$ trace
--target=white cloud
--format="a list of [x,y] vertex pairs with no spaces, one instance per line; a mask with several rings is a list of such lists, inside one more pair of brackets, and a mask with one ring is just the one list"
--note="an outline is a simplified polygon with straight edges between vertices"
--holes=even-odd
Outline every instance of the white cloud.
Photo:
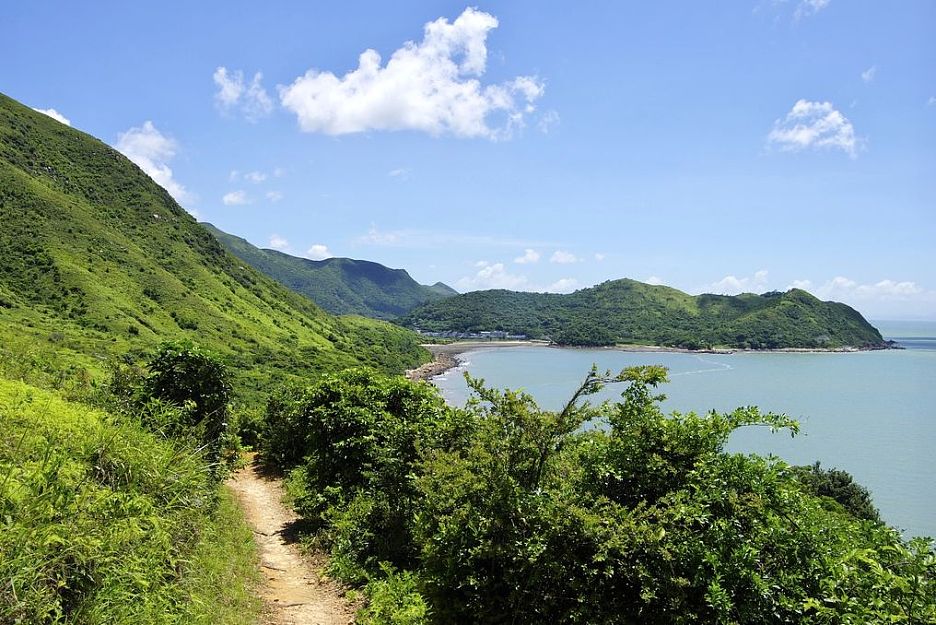
[[268,174],[258,171],[252,171],[244,174],[244,179],[252,183],[257,184],[263,182],[268,178]]
[[650,276],[645,278],[643,282],[650,285],[662,285],[663,283],[662,279],[656,276]]
[[274,203],[281,201],[285,195],[282,192],[274,190],[271,191],[268,191],[265,195],[266,199],[271,202]]
[[215,97],[216,104],[222,112],[227,113],[238,109],[248,121],[254,122],[270,114],[273,107],[272,101],[261,83],[263,74],[257,72],[249,83],[245,82],[243,72],[239,70],[230,72],[224,67],[218,67],[213,74],[213,79],[218,88]]
[[800,98],[785,118],[776,120],[773,128],[766,139],[769,144],[774,144],[784,151],[800,151],[807,148],[820,149],[826,148],[839,149],[854,158],[857,154],[859,144],[850,121],[829,102],[811,102]]
[[401,180],[408,180],[410,171],[408,168],[397,168],[388,172],[388,177],[395,178]]
[[547,287],[545,292],[556,293],[569,293],[575,290],[578,286],[578,280],[571,278],[561,278]]
[[806,279],[804,280],[793,280],[790,285],[787,286],[786,290],[795,289],[799,289],[807,291],[811,291],[813,285],[812,284],[811,280]]
[[223,204],[229,206],[250,204],[250,200],[244,190],[236,190],[225,194],[222,198]]
[[358,243],[370,245],[393,245],[399,242],[400,238],[400,234],[396,232],[387,232],[381,231],[373,224],[366,234],[357,238]]
[[288,250],[290,246],[289,241],[282,237],[277,234],[272,234],[269,241],[269,245],[272,249],[281,250]]
[[489,263],[485,261],[480,261],[475,265],[478,269],[476,275],[464,277],[457,281],[456,286],[462,291],[468,291],[488,289],[528,290],[529,282],[526,276],[508,273],[502,263]]
[[564,264],[569,264],[579,262],[579,259],[573,254],[567,251],[561,250],[556,250],[549,259],[551,263]]
[[867,84],[871,83],[874,79],[876,75],[877,71],[877,65],[872,65],[871,67],[861,73],[861,77],[863,81]]
[[44,114],[67,126],[71,126],[70,120],[53,108],[46,109],[32,108],[36,111]]
[[767,284],[768,274],[768,270],[758,270],[753,276],[743,277],[737,277],[733,275],[728,275],[718,281],[707,286],[705,290],[710,293],[728,295],[736,295],[743,292],[761,292],[765,290]]
[[899,281],[888,279],[868,284],[861,284],[849,278],[838,276],[816,288],[815,294],[824,299],[834,299],[854,301],[867,300],[882,300],[907,299],[924,293],[924,289],[912,281]]
[[813,15],[825,8],[830,4],[831,0],[800,0],[794,12],[794,19],[799,20],[799,19]]
[[561,120],[557,111],[553,110],[548,110],[540,117],[537,123],[537,127],[540,132],[547,135],[552,128],[559,125]]
[[487,61],[486,35],[499,24],[495,16],[468,7],[453,23],[444,18],[425,24],[423,41],[407,42],[393,53],[384,66],[378,52],[370,48],[360,55],[358,67],[340,77],[331,72],[310,69],[291,84],[279,88],[280,100],[283,106],[296,114],[302,131],[338,135],[376,130],[392,131],[413,130],[435,135],[449,134],[460,137],[508,138],[513,129],[524,126],[524,117],[536,110],[533,103],[543,95],[544,85],[534,77],[522,76],[497,84],[482,85],[480,78],[485,72]]
[[306,251],[306,257],[313,260],[323,260],[327,258],[333,257],[333,255],[326,245],[322,244],[314,244]]
[[595,253],[593,256],[595,261],[597,262],[601,262],[605,260],[607,256],[606,254],[602,253]]
[[404,229],[383,231],[372,225],[366,234],[360,235],[353,240],[356,245],[364,245],[389,246],[426,249],[449,249],[455,246],[472,247],[476,249],[498,247],[521,248],[538,246],[555,245],[545,241],[490,235],[477,235],[461,233],[455,233],[418,229]]
[[526,248],[523,256],[518,257],[514,259],[514,262],[518,264],[530,264],[538,262],[541,256],[539,252],[531,248]]
[[174,178],[169,163],[176,154],[177,144],[173,139],[164,135],[148,120],[140,127],[133,127],[118,135],[116,149],[121,152],[168,192],[179,204],[194,201],[194,197],[179,183]]
[[928,107],[929,106],[936,106],[936,96],[930,96],[930,97],[927,102]]
[[231,182],[235,182],[239,180],[240,178],[240,172],[237,170],[232,170],[229,174],[229,181]]

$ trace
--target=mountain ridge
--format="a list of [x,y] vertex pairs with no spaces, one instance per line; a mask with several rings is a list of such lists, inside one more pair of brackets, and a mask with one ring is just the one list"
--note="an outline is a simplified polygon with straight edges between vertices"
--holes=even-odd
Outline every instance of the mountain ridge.
[[641,344],[695,349],[717,347],[760,349],[802,348],[882,348],[888,346],[880,333],[853,308],[837,302],[822,302],[804,290],[792,289],[786,293],[770,292],[759,295],[748,293],[732,296],[708,294],[692,296],[671,287],[647,284],[622,277],[568,294],[528,293],[503,290],[476,291],[419,307],[397,321],[403,326],[430,332],[474,332],[498,330],[552,340],[560,345],[586,345]]
[[428,286],[417,283],[405,269],[393,269],[373,261],[336,257],[320,260],[306,259],[275,250],[256,247],[243,238],[223,231],[208,222],[202,224],[234,255],[294,291],[310,298],[327,311],[336,314],[357,314],[378,319],[391,320],[405,314],[419,305],[456,294],[455,290],[440,281]]

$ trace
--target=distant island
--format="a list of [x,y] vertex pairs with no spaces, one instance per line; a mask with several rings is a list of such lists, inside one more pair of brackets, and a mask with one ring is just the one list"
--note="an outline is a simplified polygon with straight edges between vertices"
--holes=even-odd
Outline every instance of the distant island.
[[275,250],[258,248],[244,239],[225,232],[210,223],[201,223],[228,251],[255,269],[280,282],[290,289],[311,299],[328,312],[339,315],[354,314],[378,319],[391,320],[407,313],[419,305],[457,295],[457,291],[440,281],[430,286],[419,284],[403,269],[392,269],[372,261],[336,257],[317,261],[294,256]]
[[802,289],[732,296],[707,294],[692,296],[671,287],[645,284],[631,279],[618,279],[568,294],[533,293],[504,290],[476,291],[421,305],[396,322],[426,334],[458,338],[460,334],[476,336],[483,332],[550,340],[558,345],[580,346],[641,345],[680,348],[693,350],[718,348],[751,349],[884,349],[892,346],[859,312],[842,303],[822,301]]

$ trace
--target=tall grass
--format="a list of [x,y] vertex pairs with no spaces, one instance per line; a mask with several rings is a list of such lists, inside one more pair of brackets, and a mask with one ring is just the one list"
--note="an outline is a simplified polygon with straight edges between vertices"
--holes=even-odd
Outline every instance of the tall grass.
[[0,380],[0,623],[250,623],[258,610],[250,589],[254,579],[252,539],[227,495],[220,495],[199,455],[104,413],[17,381]]

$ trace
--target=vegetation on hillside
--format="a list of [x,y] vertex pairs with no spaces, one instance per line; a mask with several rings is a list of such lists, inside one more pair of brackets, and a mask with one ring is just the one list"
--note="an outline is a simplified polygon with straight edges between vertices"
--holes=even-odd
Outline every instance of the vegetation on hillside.
[[156,623],[252,624],[259,608],[251,587],[258,580],[252,538],[230,496],[220,489],[203,455],[183,440],[147,430],[138,418],[110,413],[61,399],[57,393],[0,378],[0,623]]
[[274,250],[257,248],[242,238],[228,234],[207,223],[202,224],[234,255],[268,276],[280,282],[292,290],[308,297],[330,313],[337,314],[354,314],[380,319],[394,319],[425,303],[456,295],[456,291],[441,282],[428,286],[418,284],[404,269],[391,269],[374,262],[344,258],[330,258],[318,261],[293,256]]
[[[289,470],[289,491],[314,530],[314,540],[332,550],[331,571],[352,583],[365,584],[371,600],[360,620],[369,623],[792,623],[927,623],[936,621],[936,555],[927,539],[902,540],[898,532],[815,493],[840,480],[816,470],[795,469],[774,458],[727,453],[723,446],[733,430],[751,425],[796,432],[795,421],[744,407],[729,413],[663,415],[657,387],[667,379],[663,367],[628,368],[616,376],[592,371],[561,412],[543,411],[524,393],[487,389],[481,381],[470,381],[476,397],[464,408],[446,407],[433,387],[360,370],[327,376],[307,387],[288,389],[269,402],[266,456]],[[590,406],[583,400],[609,382],[624,384],[621,402]],[[602,426],[584,431],[585,422]]]
[[429,359],[415,334],[389,324],[358,318],[336,318],[231,255],[160,187],[124,156],[98,140],[0,95],[0,266],[0,328],[5,340],[28,351],[37,346],[52,352],[72,374],[100,377],[106,360],[128,353],[142,355],[166,339],[190,338],[222,356],[233,372],[233,381],[242,401],[260,403],[260,394],[272,380],[363,364],[394,373]]
[[422,330],[472,332],[499,330],[527,335],[532,338],[547,338],[562,345],[597,345],[630,344],[670,346],[694,349],[717,347],[763,349],[792,348],[884,347],[885,343],[879,332],[855,310],[841,303],[823,302],[803,290],[793,289],[785,293],[743,294],[737,296],[701,295],[694,297],[670,287],[650,285],[622,278],[566,295],[498,290],[471,292],[421,306],[397,321],[402,325]]

